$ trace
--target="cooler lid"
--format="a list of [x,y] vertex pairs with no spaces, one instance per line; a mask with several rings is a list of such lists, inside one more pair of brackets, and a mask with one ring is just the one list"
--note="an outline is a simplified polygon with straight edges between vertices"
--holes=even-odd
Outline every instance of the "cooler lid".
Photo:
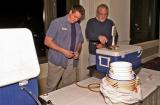
[[39,65],[37,57],[35,48],[32,34],[30,30],[23,28],[18,28],[14,29],[0,29],[0,87],[15,83],[20,81],[33,78],[39,75],[40,71]]
[[129,45],[118,45],[117,49],[115,50],[113,50],[105,48],[97,49],[96,52],[98,54],[106,55],[115,56],[121,56],[131,53],[139,51],[139,53],[142,49],[141,46]]

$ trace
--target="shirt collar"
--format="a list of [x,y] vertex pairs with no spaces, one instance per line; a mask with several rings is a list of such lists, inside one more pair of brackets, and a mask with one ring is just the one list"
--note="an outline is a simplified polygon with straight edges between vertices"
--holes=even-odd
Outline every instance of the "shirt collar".
[[65,18],[65,21],[69,23],[70,24],[71,24],[68,20],[68,15],[67,15],[63,18]]

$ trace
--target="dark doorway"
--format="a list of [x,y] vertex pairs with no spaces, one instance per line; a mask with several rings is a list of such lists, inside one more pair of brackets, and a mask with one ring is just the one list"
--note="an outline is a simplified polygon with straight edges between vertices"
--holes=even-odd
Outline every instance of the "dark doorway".
[[158,34],[158,11],[159,11],[158,7],[159,3],[158,5],[158,0],[131,0],[131,13],[130,17],[131,17],[130,35],[131,39],[130,43],[132,44],[148,41],[158,39],[159,35]]
[[72,5],[79,4],[79,0],[57,0],[57,17],[61,17],[66,15],[68,11],[72,6]]
[[45,51],[45,47],[43,43],[44,37],[44,30],[43,13],[43,0],[24,0],[1,0],[0,3],[0,28],[26,28],[30,29],[33,35],[34,40],[37,53],[38,57],[41,57],[46,56]]
[[65,15],[66,15],[67,10],[66,9],[66,0],[57,0],[57,17],[61,17]]

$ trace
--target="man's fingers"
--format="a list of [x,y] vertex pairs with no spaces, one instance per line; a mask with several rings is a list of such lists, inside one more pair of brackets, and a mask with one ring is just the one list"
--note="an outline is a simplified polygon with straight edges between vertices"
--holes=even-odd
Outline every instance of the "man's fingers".
[[104,36],[99,36],[99,39],[102,44],[104,44],[108,41],[106,37]]

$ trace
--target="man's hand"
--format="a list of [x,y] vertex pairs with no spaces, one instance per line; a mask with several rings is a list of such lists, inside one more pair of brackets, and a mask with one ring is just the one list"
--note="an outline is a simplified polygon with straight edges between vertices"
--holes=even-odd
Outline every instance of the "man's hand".
[[65,56],[65,57],[69,58],[73,58],[74,56],[74,52],[67,50],[66,51],[64,48],[63,53]]
[[78,52],[74,52],[74,57],[72,58],[76,60],[77,59],[79,59],[79,53]]
[[96,47],[97,49],[102,48],[105,46],[101,44],[96,44]]
[[103,44],[104,44],[108,42],[108,40],[105,36],[101,35],[98,37],[98,38],[102,45]]

